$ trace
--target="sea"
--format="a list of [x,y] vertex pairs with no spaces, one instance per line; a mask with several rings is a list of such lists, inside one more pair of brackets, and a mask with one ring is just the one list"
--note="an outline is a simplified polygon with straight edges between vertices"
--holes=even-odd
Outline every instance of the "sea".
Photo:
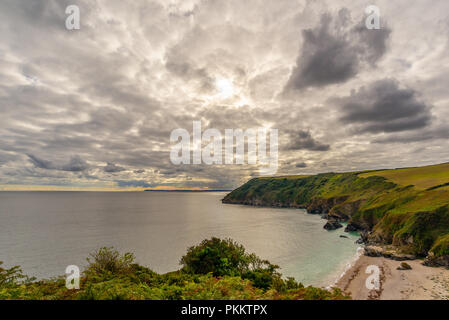
[[221,200],[226,192],[0,192],[0,261],[4,262],[3,267],[20,266],[25,274],[43,279],[64,275],[68,265],[76,265],[82,270],[87,264],[89,254],[102,247],[113,247],[122,252],[133,252],[137,262],[159,273],[166,273],[180,268],[179,261],[189,248],[210,237],[229,238],[245,246],[246,250],[281,267],[280,271],[284,277],[292,277],[306,285],[326,287],[334,283],[357,257],[359,245],[354,242],[358,239],[358,233],[346,233],[341,229],[332,232],[322,229],[325,222],[319,215],[312,215],[301,209],[265,208],[238,205],[222,204]]

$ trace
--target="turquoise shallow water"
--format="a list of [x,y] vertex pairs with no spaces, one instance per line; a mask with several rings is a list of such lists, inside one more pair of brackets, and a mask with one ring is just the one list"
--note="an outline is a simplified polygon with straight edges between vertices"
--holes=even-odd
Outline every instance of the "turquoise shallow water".
[[[188,247],[212,236],[229,237],[241,243],[250,251],[281,266],[284,276],[291,276],[308,285],[326,286],[333,282],[343,271],[348,262],[354,259],[358,246],[354,243],[358,235],[344,233],[342,229],[330,232],[323,230],[325,221],[316,215],[309,215],[304,210],[264,208],[222,204],[221,200],[226,193],[201,193],[147,192],[118,193],[60,192],[0,192],[0,261],[4,261],[7,266],[21,265],[26,273],[42,279],[64,274],[67,265],[83,266],[89,253],[102,246],[113,246],[121,250],[134,252],[139,263],[146,265],[158,272],[169,272],[179,268],[178,262]],[[339,238],[344,234],[350,239]]]

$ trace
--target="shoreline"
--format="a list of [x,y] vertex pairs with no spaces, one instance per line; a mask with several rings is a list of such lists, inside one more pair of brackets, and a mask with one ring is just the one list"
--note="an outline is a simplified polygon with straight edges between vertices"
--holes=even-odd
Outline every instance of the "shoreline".
[[[345,293],[351,295],[353,300],[449,300],[449,269],[430,267],[422,265],[422,260],[417,259],[404,261],[413,268],[410,270],[397,270],[402,261],[397,261],[383,257],[373,257],[365,256],[362,249],[360,254],[349,266],[337,281],[329,287],[333,287],[341,289]],[[366,282],[371,273],[366,273],[366,269],[370,266],[375,266],[379,267],[380,273],[380,286],[379,290],[369,290],[366,286]]]
[[358,261],[364,254],[364,249],[361,245],[356,251],[355,255],[345,264],[343,268],[341,268],[342,271],[335,277],[329,285],[324,288],[328,289],[328,290],[336,286],[339,282],[355,265]]

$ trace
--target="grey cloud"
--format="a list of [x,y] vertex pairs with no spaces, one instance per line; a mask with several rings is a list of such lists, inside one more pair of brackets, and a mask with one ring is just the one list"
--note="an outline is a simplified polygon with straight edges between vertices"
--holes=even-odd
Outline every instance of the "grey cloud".
[[178,62],[180,63],[172,62],[167,62],[167,69],[171,72],[177,75],[186,81],[196,80],[200,82],[200,87],[201,91],[206,92],[211,91],[214,87],[213,83],[213,79],[209,76],[204,68],[195,68],[190,64],[186,62]]
[[86,170],[89,167],[85,160],[84,160],[79,156],[76,156],[72,157],[68,164],[62,166],[62,170],[65,171],[78,172]]
[[64,26],[66,17],[65,12],[66,7],[74,4],[79,6],[81,1],[75,0],[37,0],[33,1],[21,0],[2,0],[2,11],[12,16],[18,16],[25,20],[35,27],[46,28],[61,29],[60,26]]
[[36,156],[31,154],[27,154],[27,155],[36,168],[44,169],[49,170],[57,170],[71,172],[80,172],[85,170],[89,168],[88,163],[79,156],[73,156],[67,164],[62,165],[58,165],[50,161],[42,159]]
[[299,150],[320,151],[327,151],[330,149],[330,145],[321,143],[314,139],[309,131],[300,130],[298,131],[288,132],[289,138],[289,142],[286,148],[288,150]]
[[31,161],[37,168],[46,169],[50,170],[55,169],[55,166],[49,161],[41,159],[31,154],[26,155],[28,156]]
[[401,88],[399,83],[395,80],[391,79],[386,79],[377,81],[366,87],[362,87],[357,91],[353,91],[350,96],[333,100],[339,107],[342,113],[340,121],[345,124],[355,125],[357,131],[377,133],[380,132],[397,132],[423,128],[429,125],[432,119],[431,112],[431,106],[419,100],[418,94],[415,90],[408,88]]
[[306,168],[307,166],[308,165],[304,162],[300,162],[302,163],[297,163],[296,166],[296,168]]
[[205,92],[211,92],[214,88],[214,78],[210,76],[206,69],[207,68],[200,68],[195,66],[194,63],[184,56],[178,56],[174,53],[176,49],[172,49],[172,53],[168,54],[166,65],[167,70],[174,74],[182,79],[187,82],[195,81],[199,82],[200,91]]
[[116,164],[108,162],[106,166],[103,167],[103,171],[107,173],[116,173],[121,172],[127,170],[124,168],[116,165]]
[[[397,131],[371,136],[357,133],[392,129],[387,126],[420,126],[431,114],[427,111],[400,120],[397,115],[390,115],[394,121],[370,120],[373,114],[354,121],[342,119],[356,111],[344,108],[344,100],[333,105],[325,102],[346,88],[326,85],[341,83],[356,76],[361,86],[394,73],[433,102],[432,114],[443,124],[447,116],[447,56],[442,48],[447,34],[438,31],[437,22],[446,19],[448,4],[441,0],[433,6],[415,4],[410,7],[406,0],[390,2],[384,16],[396,17],[403,13],[403,19],[389,19],[397,41],[389,43],[390,28],[377,31],[368,30],[350,18],[348,9],[336,15],[321,16],[323,12],[347,5],[357,17],[363,14],[359,4],[335,0],[307,1],[305,6],[296,1],[247,0],[179,2],[169,8],[164,0],[126,2],[119,0],[98,1],[76,0],[2,0],[0,6],[0,177],[2,183],[71,185],[103,188],[119,181],[139,186],[142,178],[154,185],[236,187],[252,174],[259,175],[256,166],[175,166],[170,163],[170,134],[173,129],[184,128],[191,132],[193,120],[201,120],[204,129],[243,129],[267,126],[280,129],[280,161],[279,174],[360,168],[375,162],[389,164],[397,160],[388,158],[393,147],[403,163],[412,165],[419,156],[437,159],[447,158],[447,132],[434,127],[436,121],[418,130]],[[78,3],[81,10],[81,30],[69,33],[65,28],[65,6]],[[232,79],[235,91],[231,99],[216,97],[215,79]],[[317,86],[324,90],[313,90],[288,101],[279,96],[290,77],[291,90]],[[425,152],[411,155],[410,149],[395,144],[416,141],[415,148],[430,145]],[[424,8],[430,22],[417,29],[414,24]],[[314,128],[311,132],[298,130],[284,136],[285,129]],[[291,61],[297,61],[297,67],[291,72]],[[301,169],[301,161],[306,161],[307,169]],[[321,26],[315,23],[321,18],[325,23]],[[320,166],[324,161],[330,165],[326,168]]]
[[116,182],[118,186],[122,188],[133,187],[137,187],[148,188],[153,186],[143,180],[131,180],[125,181],[121,180],[117,180]]
[[386,137],[377,138],[372,141],[373,143],[386,144],[396,143],[398,144],[403,143],[420,142],[432,140],[447,139],[449,138],[449,127],[439,127],[437,128],[430,128],[432,129],[417,132],[411,131],[413,132],[405,132],[400,134],[390,135]]
[[361,65],[365,62],[373,66],[385,54],[387,46],[386,43],[391,32],[387,27],[379,30],[368,30],[364,25],[364,21],[360,22],[356,26],[352,26],[349,10],[345,9],[341,9],[336,17],[329,14],[323,14],[317,27],[313,29],[307,29],[302,32],[304,42],[295,67],[285,88],[286,91],[303,89],[309,87],[320,87],[332,84],[342,83],[353,77],[360,71]]

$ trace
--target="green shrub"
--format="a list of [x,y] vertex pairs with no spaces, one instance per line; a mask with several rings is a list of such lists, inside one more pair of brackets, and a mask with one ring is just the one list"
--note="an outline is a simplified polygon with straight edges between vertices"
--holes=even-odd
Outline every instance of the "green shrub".
[[245,270],[246,262],[246,258],[245,249],[241,246],[229,239],[223,240],[216,238],[211,238],[213,239],[203,241],[198,245],[189,248],[186,255],[181,258],[180,264],[183,265],[183,270],[188,273],[197,274],[206,274],[211,273],[215,276],[223,276],[227,275],[231,276],[240,275]]
[[449,234],[446,234],[446,235],[439,237],[430,251],[431,252],[437,257],[444,256],[449,256]]
[[180,264],[183,265],[183,271],[194,274],[206,274],[211,273],[215,276],[241,276],[250,272],[267,272],[273,275],[279,267],[259,258],[254,254],[247,254],[244,247],[230,239],[222,240],[214,237],[203,241],[198,245],[189,248],[186,255],[181,258]]
[[87,258],[88,266],[85,272],[87,277],[109,277],[114,275],[127,274],[133,271],[133,263],[135,259],[134,255],[131,253],[126,253],[122,255],[116,250],[111,247],[104,247],[93,253]]
[[22,270],[19,266],[15,266],[11,268],[7,269],[5,269],[1,267],[3,263],[4,262],[0,261],[0,288],[4,288],[13,287],[35,280],[35,278],[30,278],[23,274]]

